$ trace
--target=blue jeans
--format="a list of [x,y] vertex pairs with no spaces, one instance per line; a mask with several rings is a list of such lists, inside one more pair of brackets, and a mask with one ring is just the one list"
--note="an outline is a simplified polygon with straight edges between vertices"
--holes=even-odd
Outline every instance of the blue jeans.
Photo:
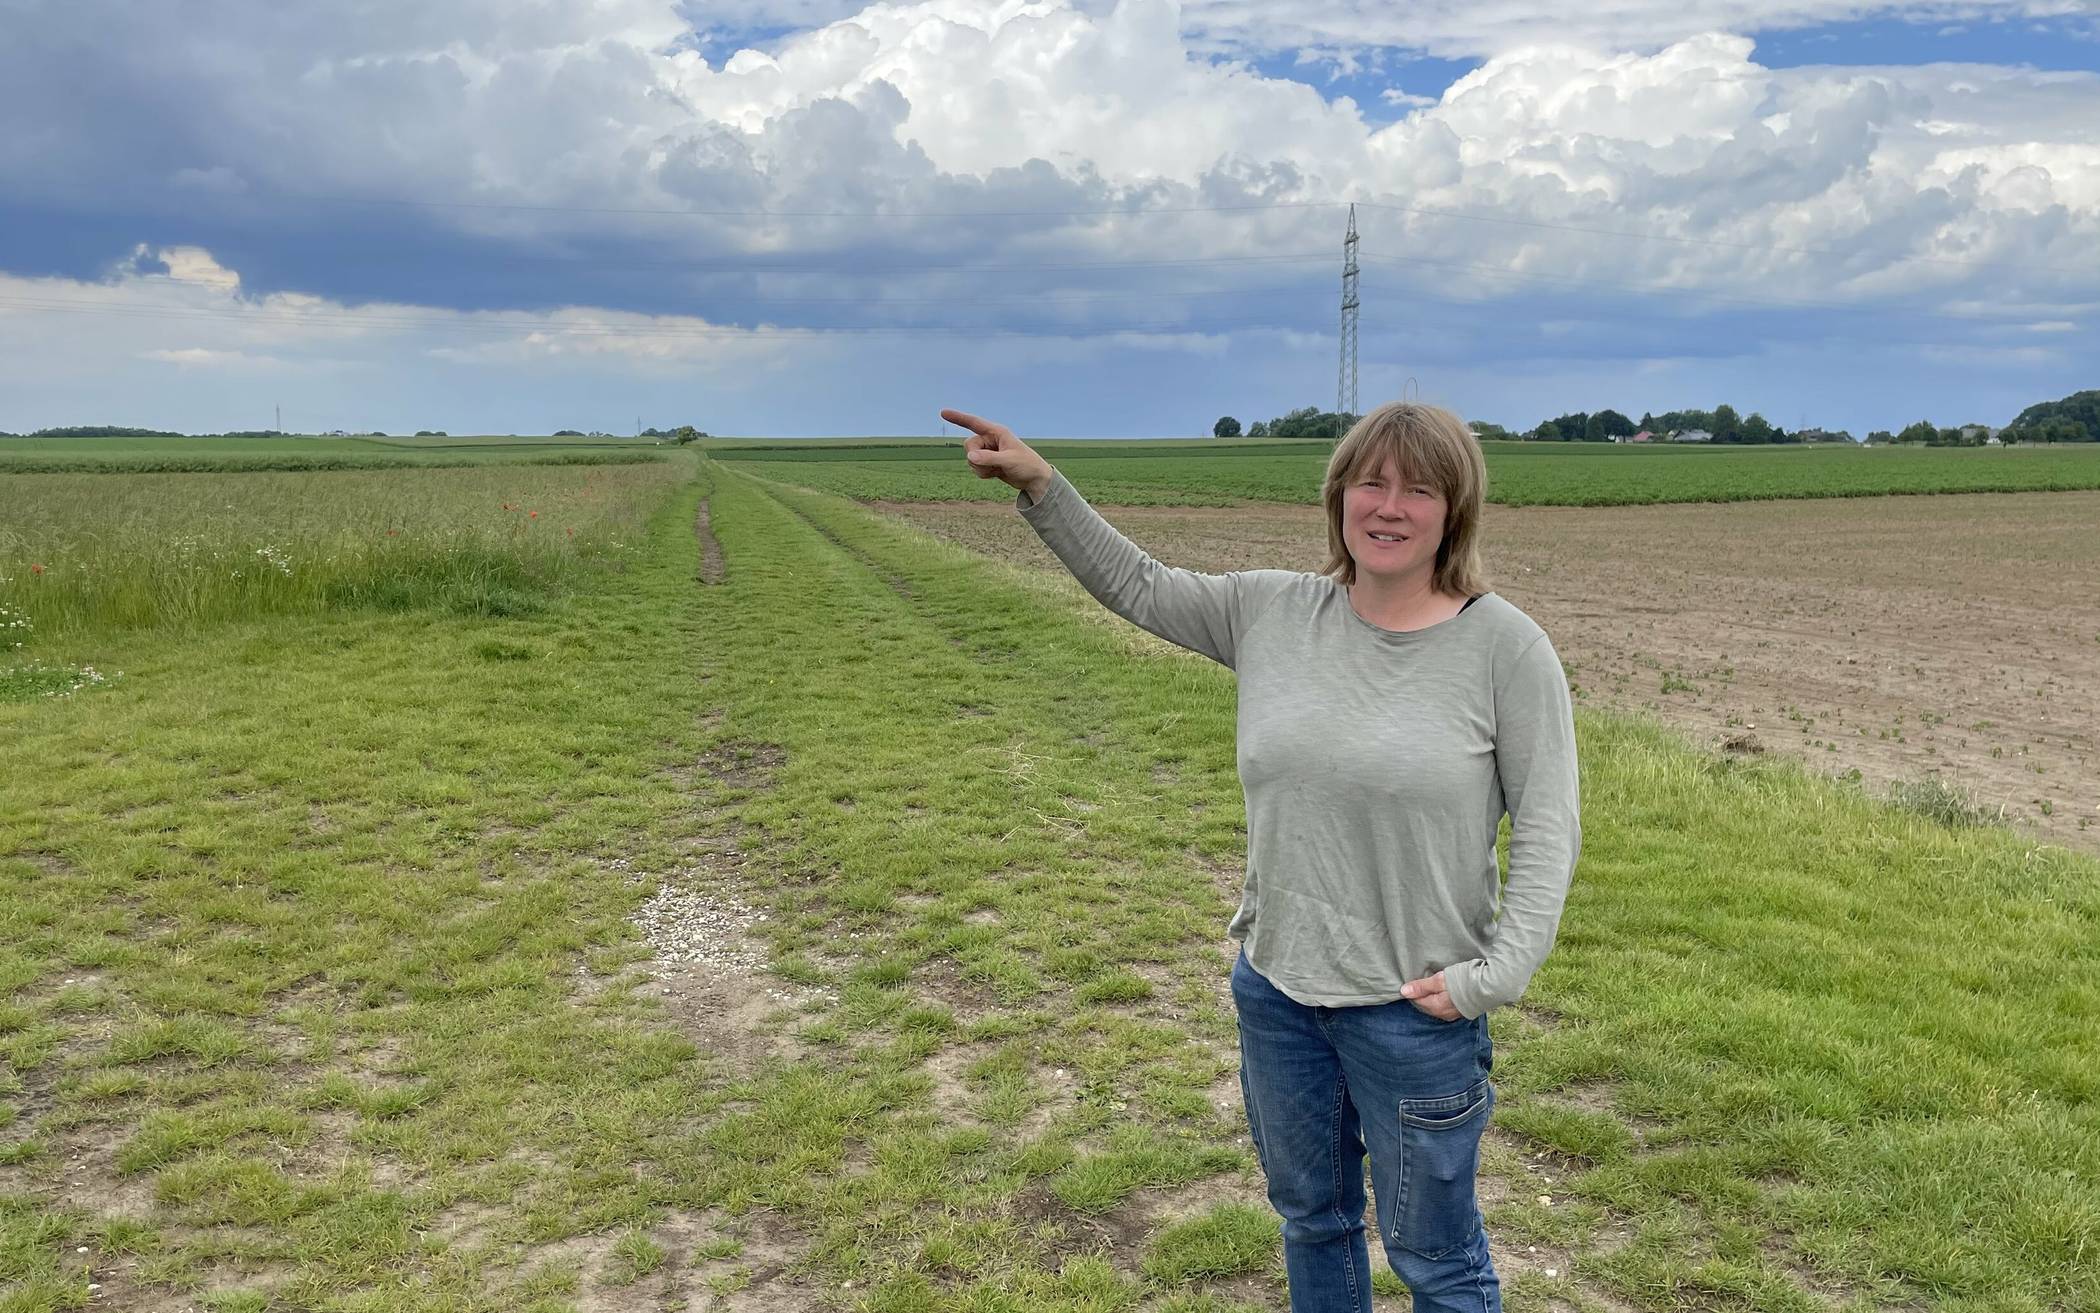
[[1475,1198],[1480,1144],[1493,1104],[1491,1047],[1485,1018],[1444,1023],[1404,1000],[1382,1005],[1332,1008],[1303,1005],[1289,998],[1251,967],[1241,955],[1231,981],[1238,1014],[1243,1098],[1273,1207],[1280,1214],[1292,1313],[1370,1313],[1372,1302],[1364,1213],[1364,1155],[1368,1148],[1380,1238],[1392,1268],[1412,1292],[1415,1313],[1501,1313],[1500,1286]]

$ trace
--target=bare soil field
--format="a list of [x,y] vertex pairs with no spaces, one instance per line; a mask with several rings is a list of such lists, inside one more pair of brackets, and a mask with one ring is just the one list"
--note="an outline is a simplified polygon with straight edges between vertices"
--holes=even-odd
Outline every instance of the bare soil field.
[[[2043,840],[2100,852],[2100,492],[2064,492],[1593,508],[1487,507],[1484,547],[1493,587],[1544,625],[1560,652],[1581,705],[1651,714],[1717,751],[1786,754],[1833,775],[1854,771],[1874,791],[1936,779]],[[1249,504],[1228,508],[1101,507],[1116,526],[1162,561],[1191,569],[1318,568],[1326,535],[1320,508]],[[1009,504],[872,502],[874,508],[982,553],[1060,573],[1062,569]]]

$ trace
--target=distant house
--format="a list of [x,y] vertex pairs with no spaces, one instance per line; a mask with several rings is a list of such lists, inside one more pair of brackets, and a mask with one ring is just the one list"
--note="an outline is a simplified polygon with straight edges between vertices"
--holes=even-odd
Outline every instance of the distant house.
[[1971,443],[1993,439],[2003,430],[1979,425],[1964,426],[1960,431],[1962,440]]
[[1713,436],[1711,432],[1703,429],[1689,429],[1675,432],[1669,435],[1667,441],[1682,443],[1698,443],[1711,442]]
[[1621,440],[1625,442],[1634,443],[1648,443],[1655,440],[1656,435],[1649,430],[1642,430]]
[[1993,434],[1985,438],[1983,445],[1988,446],[1998,446],[2002,447],[2004,444],[2001,438],[1995,434]]

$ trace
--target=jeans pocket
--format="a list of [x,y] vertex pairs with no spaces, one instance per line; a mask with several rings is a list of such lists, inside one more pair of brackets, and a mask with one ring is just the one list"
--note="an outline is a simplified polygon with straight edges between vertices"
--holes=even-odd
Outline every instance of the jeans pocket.
[[1480,1144],[1494,1100],[1492,1086],[1484,1078],[1455,1095],[1399,1101],[1401,1206],[1396,1210],[1391,1243],[1433,1257],[1467,1243],[1477,1223],[1476,1185]]

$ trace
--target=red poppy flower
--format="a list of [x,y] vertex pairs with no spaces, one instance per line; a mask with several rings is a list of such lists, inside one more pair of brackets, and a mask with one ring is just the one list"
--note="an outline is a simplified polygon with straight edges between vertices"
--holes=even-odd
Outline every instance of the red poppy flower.
[[44,573],[45,569],[44,565],[36,563],[32,563],[30,567],[33,575],[40,575]]

